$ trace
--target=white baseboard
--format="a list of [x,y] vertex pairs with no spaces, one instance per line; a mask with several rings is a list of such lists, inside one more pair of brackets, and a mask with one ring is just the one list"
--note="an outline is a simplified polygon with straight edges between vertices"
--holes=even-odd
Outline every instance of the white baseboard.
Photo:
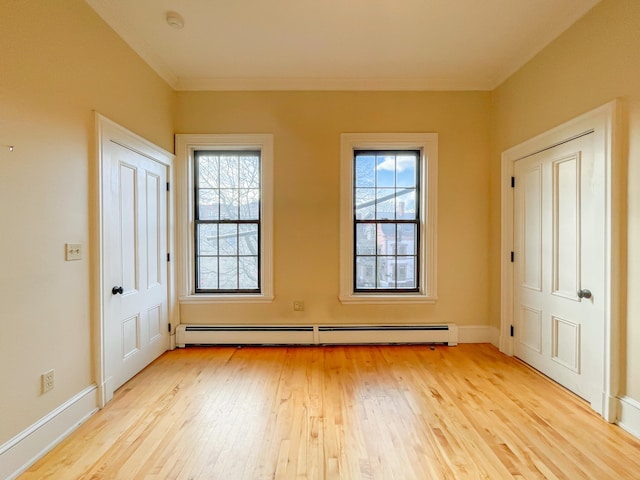
[[22,432],[0,446],[0,479],[12,480],[16,478],[40,458],[59,443],[98,410],[97,386],[93,385],[83,390]]
[[629,397],[623,397],[619,399],[619,416],[617,424],[626,431],[638,438],[640,438],[640,402]]
[[470,326],[458,325],[458,343],[490,343],[498,348],[499,340],[499,330],[497,327],[485,326]]

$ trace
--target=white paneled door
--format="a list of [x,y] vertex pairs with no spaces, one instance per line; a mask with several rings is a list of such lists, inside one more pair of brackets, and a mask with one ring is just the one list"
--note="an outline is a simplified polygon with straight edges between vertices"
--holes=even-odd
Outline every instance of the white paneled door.
[[553,147],[515,162],[514,227],[515,260],[514,265],[514,354],[551,378],[592,403],[596,409],[601,396],[604,360],[605,284],[605,261],[606,247],[605,224],[605,167],[602,155],[594,154],[593,133]]
[[168,320],[167,251],[167,167],[151,158],[112,141],[107,141],[103,147],[103,206],[104,250],[103,298],[105,303],[104,332],[104,349],[107,386],[106,399],[120,386],[169,348]]

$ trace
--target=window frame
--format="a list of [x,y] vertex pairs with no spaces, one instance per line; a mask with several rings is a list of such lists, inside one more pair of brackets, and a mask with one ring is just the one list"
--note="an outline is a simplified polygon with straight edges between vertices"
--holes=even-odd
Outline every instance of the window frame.
[[[420,249],[414,249],[414,254],[407,256],[415,258],[414,272],[416,272],[415,279],[418,286],[411,288],[363,288],[358,288],[356,275],[358,270],[357,261],[358,257],[373,257],[377,260],[374,269],[374,274],[377,284],[378,270],[378,257],[395,257],[394,280],[398,280],[398,271],[401,265],[398,264],[399,259],[406,255],[399,255],[396,243],[395,252],[392,256],[387,252],[379,254],[376,248],[374,255],[357,255],[357,233],[359,225],[373,225],[384,229],[384,225],[394,225],[396,241],[398,227],[402,225],[415,225],[416,229],[414,239],[417,245],[421,245],[420,230],[420,214],[422,208],[420,198],[422,180],[420,160],[422,151],[405,149],[401,150],[369,150],[355,149],[352,165],[354,182],[352,189],[354,199],[353,204],[354,242],[354,260],[353,267],[354,271],[353,286],[354,293],[379,293],[383,294],[398,293],[415,293],[420,291],[420,273],[421,269],[420,258]],[[372,155],[376,156],[383,155],[396,157],[403,153],[415,154],[416,164],[415,190],[417,194],[416,213],[413,219],[397,219],[394,211],[394,219],[381,219],[376,216],[371,219],[358,219],[356,214],[357,182],[357,174],[356,160],[359,155]],[[396,171],[394,171],[394,198],[398,188],[395,184]],[[374,189],[378,189],[377,178],[374,182]]]
[[[434,303],[437,299],[437,244],[437,177],[438,133],[365,133],[355,134],[345,133],[341,135],[340,172],[340,282],[339,299],[342,303],[383,304]],[[354,176],[354,164],[355,152],[364,150],[373,151],[391,151],[416,150],[420,151],[419,213],[420,221],[418,235],[420,239],[419,252],[419,290],[408,292],[393,291],[355,292],[354,272],[355,268],[355,259]]]
[[[178,296],[181,303],[259,303],[272,302],[274,298],[273,287],[273,134],[176,134],[176,153],[178,164],[176,169],[177,245]],[[259,284],[261,289],[260,293],[200,292],[196,293],[195,282],[195,151],[260,151],[260,160],[261,178],[259,254]]]
[[[199,157],[206,157],[211,155],[252,154],[258,157],[258,173],[260,179],[262,175],[261,169],[262,157],[260,150],[213,150],[209,149],[205,150],[197,149],[194,152],[194,228],[194,288],[196,294],[229,294],[233,295],[244,294],[259,294],[261,290],[260,265],[261,249],[258,247],[256,268],[257,278],[257,286],[253,289],[244,289],[239,287],[234,289],[214,289],[198,287],[199,268],[203,266],[198,264],[200,258],[207,257],[199,252],[198,235],[199,227],[203,225],[216,225],[219,230],[224,225],[235,225],[238,242],[240,237],[239,231],[241,225],[255,225],[258,245],[262,228],[259,205],[263,191],[259,190],[260,197],[258,203],[257,219],[242,219],[239,214],[237,219],[227,219],[221,218],[220,211],[217,219],[205,219],[200,217],[199,192],[204,189],[198,182],[201,166],[199,162]],[[238,251],[233,256],[238,263],[243,256],[240,252],[238,243]],[[224,256],[218,252],[217,257],[219,263]],[[240,277],[240,271],[238,268],[237,274],[238,286]],[[218,184],[217,189],[229,188]],[[218,284],[222,278],[218,271]],[[240,191],[239,185],[236,190]]]

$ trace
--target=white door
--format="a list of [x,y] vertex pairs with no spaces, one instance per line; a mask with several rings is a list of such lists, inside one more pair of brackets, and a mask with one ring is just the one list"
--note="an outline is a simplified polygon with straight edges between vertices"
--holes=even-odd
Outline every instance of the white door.
[[103,146],[103,223],[104,259],[103,263],[104,336],[103,340],[106,387],[105,398],[109,399],[115,390],[169,348],[168,318],[167,251],[167,166],[135,151],[108,140]]
[[590,402],[597,411],[601,409],[604,368],[605,276],[606,239],[605,234],[605,195],[606,181],[603,155],[595,154],[593,143],[595,135],[591,133],[515,162],[514,235],[515,258],[514,269],[514,354],[543,373]]

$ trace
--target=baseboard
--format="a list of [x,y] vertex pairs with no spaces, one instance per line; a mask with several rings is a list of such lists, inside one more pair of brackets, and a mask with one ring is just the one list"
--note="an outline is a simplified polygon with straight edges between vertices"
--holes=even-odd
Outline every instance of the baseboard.
[[22,432],[4,444],[0,446],[0,479],[12,480],[16,478],[77,428],[81,424],[98,410],[97,386],[93,385],[83,390]]
[[626,431],[638,438],[640,438],[640,402],[629,397],[623,397],[619,399],[619,416],[617,424]]
[[458,325],[458,343],[489,343],[497,347],[499,343],[499,329],[495,327],[478,325],[476,326],[470,326]]

